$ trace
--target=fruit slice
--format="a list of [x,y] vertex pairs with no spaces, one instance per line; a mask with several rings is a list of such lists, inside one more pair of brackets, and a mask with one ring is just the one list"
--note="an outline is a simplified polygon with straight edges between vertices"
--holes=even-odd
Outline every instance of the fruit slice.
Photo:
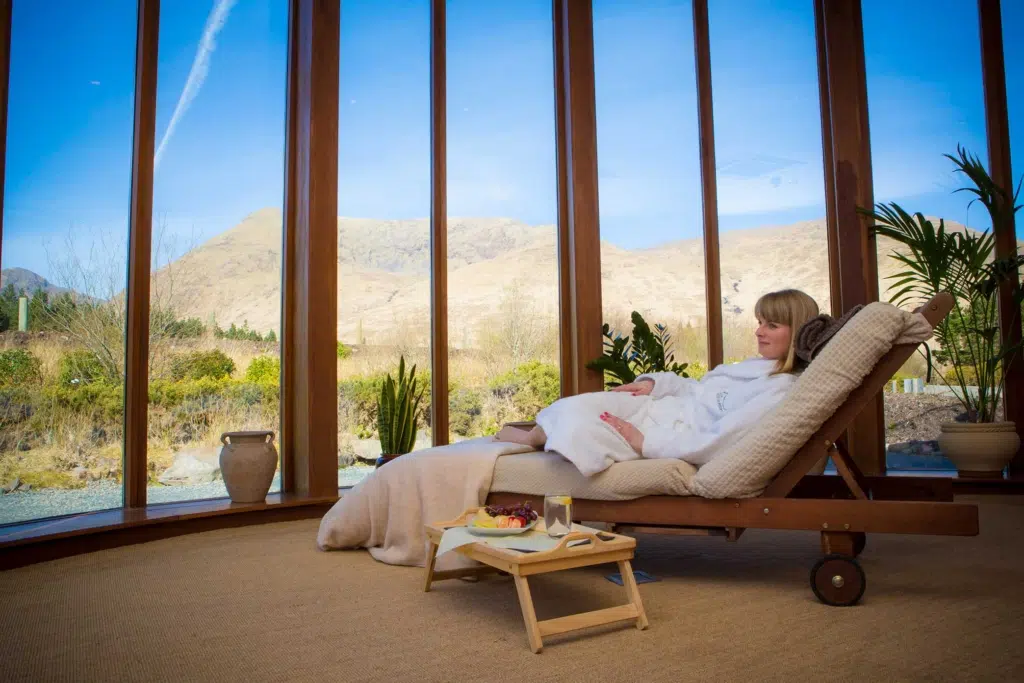
[[495,518],[491,517],[482,507],[477,513],[475,517],[470,520],[470,524],[478,527],[489,528],[496,528],[497,524]]

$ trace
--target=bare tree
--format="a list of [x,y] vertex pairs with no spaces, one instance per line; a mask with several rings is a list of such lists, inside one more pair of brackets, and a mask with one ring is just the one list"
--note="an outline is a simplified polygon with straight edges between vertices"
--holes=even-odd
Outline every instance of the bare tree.
[[[69,301],[47,307],[45,314],[47,326],[62,334],[76,346],[88,351],[100,365],[107,380],[120,382],[124,375],[127,306],[125,285],[127,276],[126,265],[127,244],[125,238],[102,233],[88,247],[86,256],[79,250],[71,230],[64,240],[64,248],[55,253],[47,247],[47,260],[55,283],[70,291]],[[169,236],[165,222],[161,221],[154,234],[153,261],[167,263],[151,279],[150,298],[151,322],[149,339],[150,347],[150,370],[159,352],[170,337],[170,329],[175,320],[175,282],[188,276],[189,260],[183,257],[171,262],[175,240]],[[193,250],[191,246],[183,251],[186,256]]]
[[528,360],[547,358],[555,354],[557,347],[557,334],[555,320],[544,312],[527,294],[522,281],[516,280],[506,289],[498,307],[497,316],[485,322],[480,328],[482,345],[486,348],[497,348],[510,358],[514,366],[519,365]]

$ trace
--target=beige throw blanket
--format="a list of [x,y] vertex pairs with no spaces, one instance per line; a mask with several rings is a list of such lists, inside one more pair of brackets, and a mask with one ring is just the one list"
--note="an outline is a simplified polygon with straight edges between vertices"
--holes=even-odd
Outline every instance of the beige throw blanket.
[[[375,559],[390,564],[424,566],[426,557],[425,524],[453,519],[469,507],[483,505],[489,492],[496,459],[502,455],[531,451],[528,446],[494,441],[492,437],[482,437],[447,446],[430,448],[404,455],[380,468],[342,496],[321,521],[316,544],[322,550],[366,547]],[[438,569],[465,566],[468,561],[456,553],[450,553],[438,559]]]

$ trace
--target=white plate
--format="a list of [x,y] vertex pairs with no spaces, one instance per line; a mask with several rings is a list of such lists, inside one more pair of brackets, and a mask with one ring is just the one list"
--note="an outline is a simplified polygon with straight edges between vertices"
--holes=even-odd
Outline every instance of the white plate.
[[491,536],[504,536],[521,534],[535,527],[539,520],[534,520],[526,526],[518,528],[500,528],[478,527],[471,524],[466,525],[467,530],[474,535]]

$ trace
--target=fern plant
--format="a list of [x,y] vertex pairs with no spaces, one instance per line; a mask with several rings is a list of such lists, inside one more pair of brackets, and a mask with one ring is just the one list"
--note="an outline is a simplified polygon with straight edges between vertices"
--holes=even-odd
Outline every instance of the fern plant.
[[377,420],[378,433],[383,455],[398,455],[411,452],[414,446],[418,424],[417,414],[424,390],[417,392],[416,365],[413,366],[406,377],[404,355],[400,359],[397,382],[389,372],[382,385],[378,401]]
[[671,337],[666,326],[656,322],[653,330],[638,311],[632,311],[631,318],[633,325],[633,333],[632,338],[613,333],[608,322],[602,328],[604,351],[602,356],[587,363],[586,368],[603,371],[606,388],[612,388],[633,382],[638,376],[648,373],[669,371],[684,377],[688,377],[686,370],[688,363],[678,363],[673,361],[674,354],[671,349]]

